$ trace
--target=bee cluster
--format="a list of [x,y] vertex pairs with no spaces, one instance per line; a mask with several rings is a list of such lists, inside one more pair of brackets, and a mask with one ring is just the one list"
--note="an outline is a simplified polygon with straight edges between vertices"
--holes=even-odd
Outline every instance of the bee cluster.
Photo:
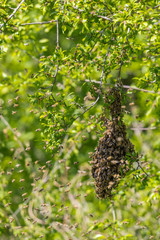
[[[121,100],[122,102],[120,91],[119,89],[114,87],[114,88],[110,89],[108,93],[105,97],[105,101],[106,105],[104,113],[101,118],[106,128],[103,137],[99,139],[99,142],[94,153],[91,156],[92,162],[91,160],[92,168],[92,175],[95,180],[95,184],[97,197],[102,198],[111,197],[111,191],[116,188],[122,177],[124,177],[126,173],[130,170],[132,163],[137,160],[138,156],[135,152],[134,147],[126,135],[126,127],[122,119],[123,115],[121,105]],[[111,116],[111,120],[107,119],[106,114],[106,108],[108,108]]]

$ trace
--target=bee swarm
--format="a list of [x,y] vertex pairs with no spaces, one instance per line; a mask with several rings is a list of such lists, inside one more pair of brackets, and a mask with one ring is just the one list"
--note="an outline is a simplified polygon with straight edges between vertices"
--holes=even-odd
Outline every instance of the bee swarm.
[[135,152],[134,147],[126,135],[126,128],[123,122],[122,117],[123,116],[121,106],[121,95],[119,89],[114,87],[115,88],[110,89],[108,93],[105,97],[105,101],[108,106],[112,120],[107,119],[105,113],[101,118],[106,128],[106,130],[103,137],[99,139],[99,142],[95,152],[91,156],[92,162],[91,160],[92,168],[92,175],[95,180],[95,184],[97,197],[102,198],[111,197],[111,191],[116,188],[122,177],[129,171],[131,166],[133,162],[137,160],[138,156]]

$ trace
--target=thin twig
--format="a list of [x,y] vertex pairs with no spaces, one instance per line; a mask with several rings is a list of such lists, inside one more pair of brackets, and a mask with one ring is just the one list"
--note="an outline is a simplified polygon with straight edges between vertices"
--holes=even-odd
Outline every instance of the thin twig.
[[102,70],[100,80],[100,86],[99,91],[100,89],[98,97],[97,98],[98,100],[96,101],[98,101],[101,93],[102,85],[103,78],[106,61],[110,50],[111,44],[108,48],[107,53],[106,53],[104,61]]
[[37,22],[25,23],[21,24],[21,26],[32,25],[38,25],[49,24],[55,22],[57,22],[57,20],[52,20],[50,21]]
[[[105,27],[101,32],[100,30],[100,33],[99,40],[105,30],[107,29]],[[96,41],[93,46],[89,52],[88,53],[90,54],[94,48],[97,43]]]
[[126,85],[123,85],[123,88],[130,89],[134,90],[141,91],[148,93],[159,94],[160,96],[160,92],[156,92],[152,90],[141,89],[139,88]]
[[159,6],[160,8],[160,4],[152,8],[154,9],[158,8]]
[[15,8],[13,12],[8,18],[6,22],[0,25],[0,29],[14,16],[21,6],[25,1],[26,0],[22,0],[17,7],[18,8]]
[[143,131],[154,130],[158,128],[156,127],[151,127],[145,128],[139,127],[141,128],[137,127],[137,128],[134,127],[129,129],[134,130],[138,130]]
[[[126,89],[130,89],[134,90],[141,91],[148,93],[159,94],[160,96],[160,92],[155,92],[152,90],[141,89],[139,88],[127,85],[123,85],[122,87]],[[87,80],[83,80],[86,82],[90,82],[98,84],[102,83],[100,81],[85,79]],[[104,85],[109,85],[109,86],[113,84],[107,84],[107,83]],[[115,83],[113,86],[117,86]]]
[[[121,71],[123,63],[123,61],[121,61],[120,66],[118,70],[117,82],[117,86],[120,86],[121,84],[120,79]],[[122,58],[122,55],[121,56]]]
[[[123,84],[122,83],[120,80],[122,66],[123,64],[123,60],[121,60],[120,66],[118,70],[117,82],[117,86],[121,87],[120,86],[122,87]],[[130,31],[130,28],[128,28],[127,31],[127,36],[125,44],[129,43],[128,42],[128,35]],[[124,49],[122,49],[121,54],[121,58],[122,58],[124,51]]]
[[106,20],[111,21],[112,21],[112,19],[105,16],[100,15],[92,14],[93,15]]
[[59,48],[59,23],[57,19],[57,48]]
[[[90,14],[99,18],[106,19],[104,20],[112,21],[112,19],[105,16],[95,14],[95,13],[90,12],[89,14]],[[74,9],[79,11],[80,13],[86,11],[81,9],[80,9],[74,6],[73,7]],[[87,13],[88,13],[88,12],[87,11]]]
[[53,77],[54,79],[52,83],[51,92],[53,91],[53,88],[56,81],[57,73],[58,75],[59,65],[57,63],[55,75]]
[[81,116],[83,115],[95,105],[99,100],[102,90],[102,84],[104,72],[104,70],[106,62],[109,52],[111,46],[111,44],[108,48],[107,52],[105,56],[104,63],[103,61],[103,66],[100,79],[100,84],[98,96],[96,100],[94,100],[96,101],[92,103],[90,107],[89,107],[84,111],[83,112],[80,116],[77,117],[73,120],[76,120]]
[[116,221],[116,217],[114,205],[114,204],[113,200],[111,203],[112,205],[112,209],[113,221],[114,223]]
[[[51,89],[51,93],[53,90],[53,88],[56,81],[56,79],[58,72],[59,68],[59,64],[57,64],[56,69],[55,75],[52,77],[54,78]],[[59,23],[57,19],[56,23],[57,21],[57,47],[56,48],[58,53],[59,45]]]
[[146,172],[140,164],[140,162],[137,162],[139,168],[141,168],[141,170],[145,173],[146,177],[149,177],[148,173]]
[[106,3],[102,3],[110,12],[112,15],[113,13],[109,7],[108,7]]

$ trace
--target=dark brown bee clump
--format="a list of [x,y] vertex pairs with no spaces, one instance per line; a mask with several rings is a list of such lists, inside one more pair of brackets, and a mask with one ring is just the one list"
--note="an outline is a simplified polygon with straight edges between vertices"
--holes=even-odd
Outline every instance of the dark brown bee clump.
[[125,125],[122,120],[122,116],[123,116],[121,108],[121,96],[120,92],[118,88],[112,88],[108,93],[105,98],[106,105],[110,112],[111,120],[107,119],[105,113],[102,117],[106,130],[103,137],[99,139],[99,142],[95,152],[91,155],[92,161],[92,175],[95,180],[96,191],[97,197],[102,198],[111,197],[111,191],[116,188],[122,177],[124,177],[126,173],[130,170],[132,163],[137,160],[137,155],[135,152],[134,147],[126,135],[126,129]]

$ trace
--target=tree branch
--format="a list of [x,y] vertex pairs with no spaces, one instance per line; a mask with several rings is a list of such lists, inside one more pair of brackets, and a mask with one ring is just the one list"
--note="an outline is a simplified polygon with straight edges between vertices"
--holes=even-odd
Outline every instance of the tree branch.
[[[55,75],[53,76],[54,78],[54,80],[52,84],[51,91],[52,92],[53,91],[53,87],[56,81],[56,79],[58,72],[59,68],[59,64],[57,63]],[[58,20],[56,20],[57,24],[57,47],[56,48],[58,53],[59,45],[59,24]]]
[[21,24],[21,26],[32,25],[40,25],[49,24],[55,22],[57,22],[57,20],[52,20],[50,21],[37,22],[25,23]]
[[90,106],[85,110],[83,112],[80,116],[77,117],[76,118],[74,121],[76,120],[81,116],[85,114],[83,113],[85,113],[93,107],[99,100],[101,94],[102,86],[103,77],[104,73],[104,70],[106,62],[109,52],[111,46],[111,44],[108,48],[107,52],[105,56],[104,63],[103,61],[103,66],[100,79],[100,84],[98,96],[96,100],[94,100],[96,101],[92,103],[91,106]]
[[[105,16],[95,14],[95,13],[90,12],[90,14],[99,18],[106,19],[104,20],[112,21],[112,19]],[[76,8],[78,7],[73,6],[74,9],[79,11],[79,13],[84,12],[84,10],[80,9]]]
[[159,6],[160,8],[160,4],[152,8],[154,9],[158,8]]
[[18,8],[15,8],[13,12],[8,18],[6,22],[0,25],[0,29],[14,16],[21,6],[25,1],[26,0],[22,0],[17,7]]
[[[137,87],[133,87],[128,85],[123,85],[122,87],[126,89],[130,89],[139,91],[143,91],[143,92],[156,94],[160,95],[160,92],[156,92],[152,90],[141,89]],[[85,82],[90,82],[98,84],[102,83],[99,81],[86,79]],[[109,86],[112,84],[104,84]],[[114,86],[117,86],[115,83]]]
[[59,23],[57,19],[56,23],[57,21],[57,48],[59,48]]
[[134,127],[129,129],[134,130],[138,130],[143,131],[154,130],[158,128],[156,127],[150,127],[146,128],[140,127],[141,128],[137,127],[137,128]]
[[[122,88],[122,82],[120,81],[121,71],[123,63],[123,60],[121,60],[120,66],[118,70],[117,82],[117,86],[121,86]],[[129,43],[128,42],[128,35],[130,31],[130,28],[128,28],[127,31],[127,36],[125,44]],[[124,49],[122,49],[121,54],[121,58],[122,58],[124,51]]]

